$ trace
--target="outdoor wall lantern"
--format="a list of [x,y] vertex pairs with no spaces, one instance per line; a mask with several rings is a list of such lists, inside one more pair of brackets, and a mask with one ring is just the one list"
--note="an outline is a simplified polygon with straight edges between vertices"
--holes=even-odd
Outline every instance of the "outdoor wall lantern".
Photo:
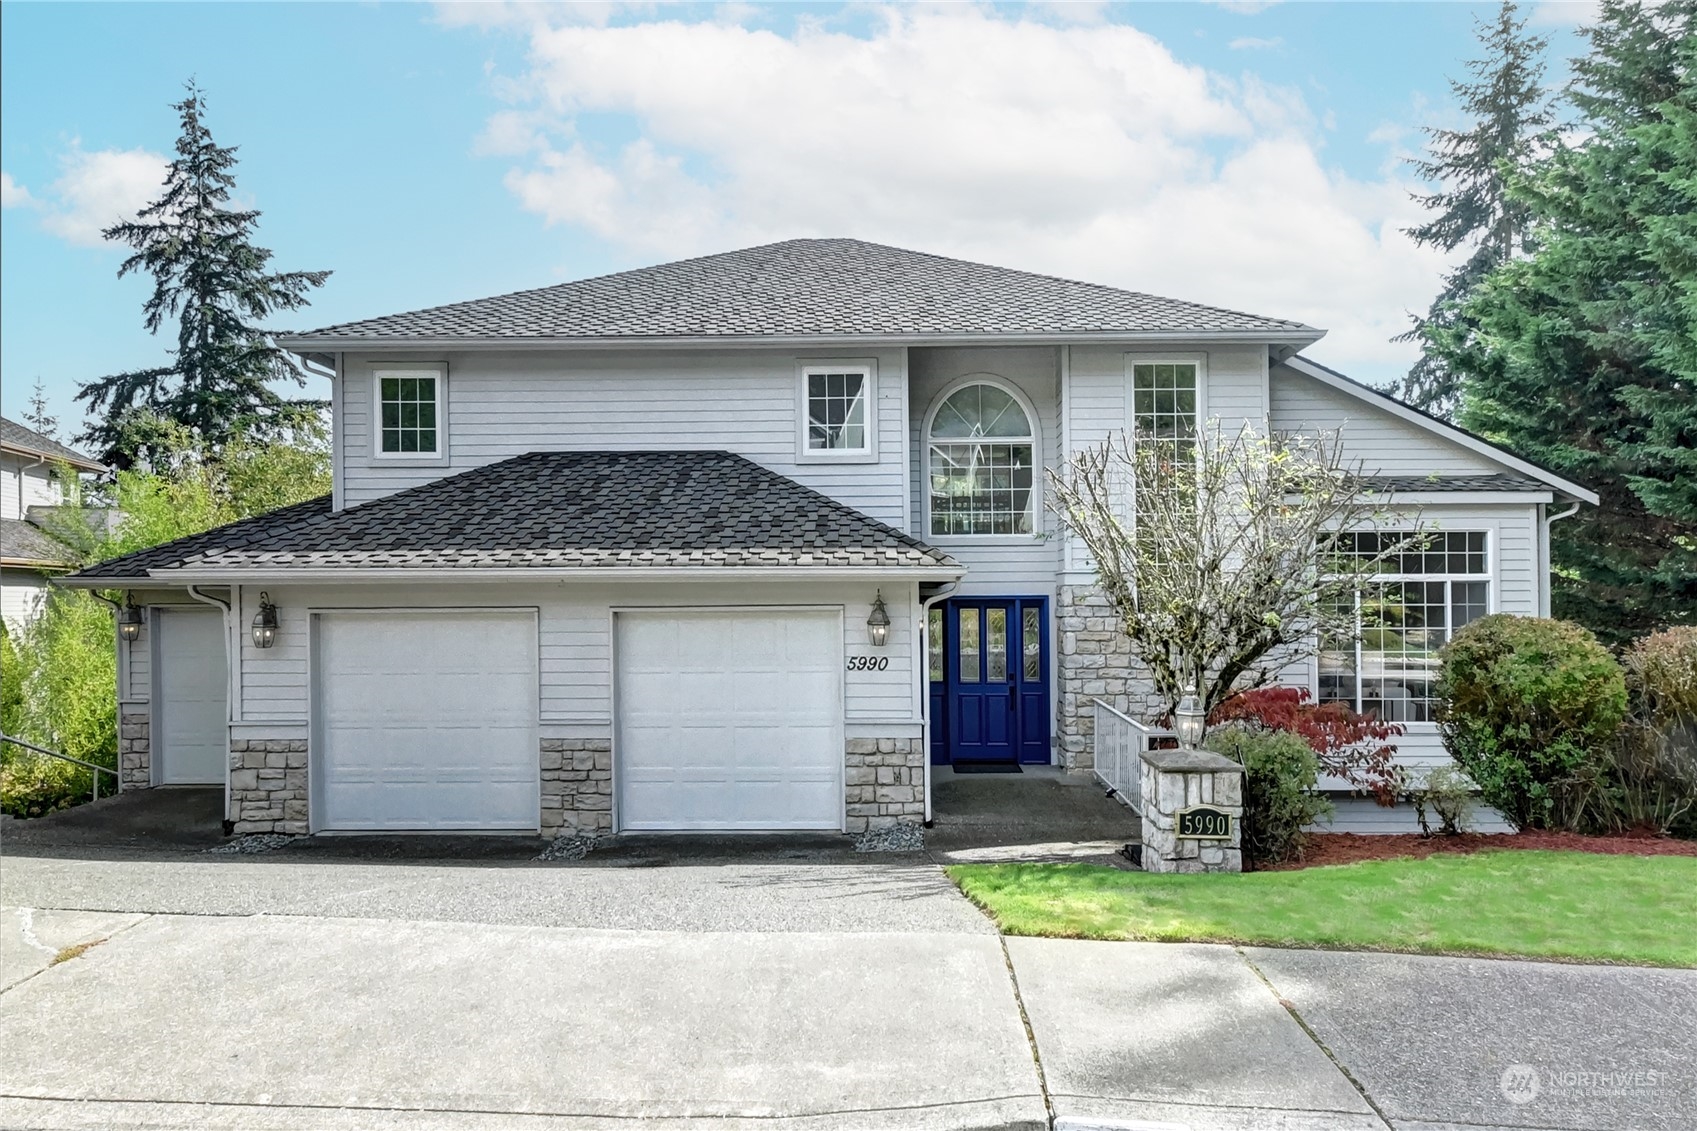
[[275,642],[278,626],[276,606],[269,601],[268,593],[262,591],[259,598],[259,611],[253,619],[251,631],[254,644],[257,648],[263,649],[270,648]]
[[1181,748],[1188,749],[1198,749],[1206,734],[1206,713],[1192,687],[1183,696],[1174,713],[1174,729]]
[[134,604],[132,599],[126,594],[125,603],[119,607],[117,614],[117,626],[119,635],[125,642],[133,642],[139,638],[143,622],[142,610]]
[[871,644],[875,647],[883,647],[887,644],[889,631],[891,622],[885,604],[882,599],[880,590],[876,594],[867,623]]

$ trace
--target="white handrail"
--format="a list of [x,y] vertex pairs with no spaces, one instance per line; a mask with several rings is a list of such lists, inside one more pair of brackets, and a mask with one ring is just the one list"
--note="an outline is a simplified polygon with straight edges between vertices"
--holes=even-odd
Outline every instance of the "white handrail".
[[1108,789],[1109,796],[1117,797],[1134,810],[1141,812],[1142,755],[1158,740],[1174,737],[1174,731],[1150,726],[1137,720],[1098,698],[1093,700],[1095,712],[1093,747],[1093,773]]

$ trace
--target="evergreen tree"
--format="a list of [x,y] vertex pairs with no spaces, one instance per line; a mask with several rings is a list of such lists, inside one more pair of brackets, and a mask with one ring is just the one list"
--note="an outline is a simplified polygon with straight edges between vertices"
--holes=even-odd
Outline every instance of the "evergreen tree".
[[1555,613],[1582,621],[1613,642],[1657,626],[1697,623],[1697,128],[1697,0],[1671,0],[1656,6],[1605,0],[1598,22],[1587,30],[1589,53],[1575,62],[1570,100],[1579,117],[1578,142],[1556,147],[1513,192],[1531,209],[1533,253],[1496,269],[1465,304],[1457,324],[1438,336],[1444,363],[1467,375],[1462,423],[1598,491],[1603,503],[1551,528]]
[[50,414],[43,381],[39,376],[35,380],[31,396],[23,416],[24,422],[32,429],[47,438],[57,440],[58,418]]
[[260,213],[230,207],[237,150],[217,145],[205,124],[205,94],[191,80],[185,98],[174,106],[182,126],[161,196],[139,212],[137,219],[107,228],[103,236],[135,249],[119,269],[119,277],[145,270],[156,282],[144,309],[144,325],[156,334],[168,318],[177,321],[177,342],[170,365],[117,374],[85,383],[78,396],[98,418],[79,439],[98,447],[104,460],[124,468],[135,461],[137,439],[128,425],[144,411],[189,427],[215,449],[240,433],[269,436],[323,407],[321,402],[284,399],[269,384],[281,380],[304,386],[305,374],[289,356],[275,347],[257,323],[276,311],[307,306],[309,291],[325,282],[329,271],[269,272],[271,252],[252,243]]
[[[1434,215],[1424,223],[1404,231],[1418,243],[1451,252],[1468,243],[1474,247],[1467,260],[1444,276],[1443,286],[1426,315],[1414,317],[1414,327],[1394,340],[1429,342],[1433,336],[1454,326],[1459,307],[1484,277],[1523,250],[1529,221],[1529,208],[1509,192],[1507,177],[1527,168],[1544,145],[1554,117],[1543,81],[1546,37],[1527,35],[1515,3],[1505,0],[1493,21],[1475,21],[1484,56],[1468,62],[1469,81],[1450,81],[1453,94],[1473,124],[1465,130],[1427,129],[1429,157],[1412,162],[1422,178],[1442,186],[1438,192],[1414,197]],[[1399,394],[1406,402],[1443,417],[1452,416],[1459,397],[1459,375],[1428,347],[1400,384]]]

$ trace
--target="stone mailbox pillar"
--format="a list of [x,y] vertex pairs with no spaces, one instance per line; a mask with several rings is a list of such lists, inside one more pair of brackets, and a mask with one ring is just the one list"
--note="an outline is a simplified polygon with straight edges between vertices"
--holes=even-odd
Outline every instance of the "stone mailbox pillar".
[[1141,757],[1141,864],[1149,872],[1201,873],[1242,871],[1241,828],[1243,809],[1243,768],[1235,761],[1220,754],[1198,749],[1144,751]]

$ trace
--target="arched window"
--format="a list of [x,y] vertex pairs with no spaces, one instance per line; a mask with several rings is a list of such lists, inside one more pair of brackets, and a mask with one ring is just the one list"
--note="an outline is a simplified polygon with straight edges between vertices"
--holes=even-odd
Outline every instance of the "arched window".
[[930,535],[1013,535],[1034,533],[1036,440],[1033,422],[1018,400],[1006,390],[994,384],[972,383],[952,392],[933,414],[928,437]]

